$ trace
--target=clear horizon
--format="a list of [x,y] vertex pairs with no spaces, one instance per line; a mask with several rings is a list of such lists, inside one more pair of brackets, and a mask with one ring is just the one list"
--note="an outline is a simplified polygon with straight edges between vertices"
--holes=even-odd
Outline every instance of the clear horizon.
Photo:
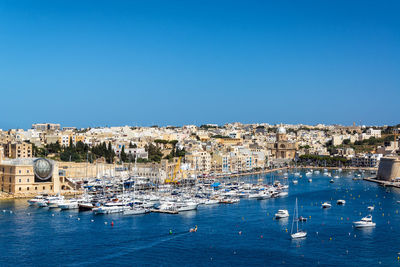
[[2,95],[0,129],[30,128],[32,123],[51,122],[82,128],[109,125],[178,125],[215,123],[224,124],[229,122],[258,123],[267,121],[271,124],[281,123],[314,125],[318,123],[350,125],[398,125],[398,102],[400,98],[400,20],[398,14],[400,2],[396,1],[293,1],[203,1],[199,2],[167,1],[23,1],[1,1],[0,7],[0,86]]

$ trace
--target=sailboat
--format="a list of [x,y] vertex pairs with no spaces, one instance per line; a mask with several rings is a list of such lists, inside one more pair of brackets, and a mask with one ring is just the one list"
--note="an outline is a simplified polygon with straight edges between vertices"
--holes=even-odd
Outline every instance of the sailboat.
[[[299,229],[298,224],[299,220],[298,215],[298,208],[297,199],[296,197],[296,202],[294,211],[292,224],[291,233],[291,238],[294,239],[303,238],[307,236],[307,232],[300,230]],[[294,234],[293,230],[295,221],[296,221],[296,231]]]

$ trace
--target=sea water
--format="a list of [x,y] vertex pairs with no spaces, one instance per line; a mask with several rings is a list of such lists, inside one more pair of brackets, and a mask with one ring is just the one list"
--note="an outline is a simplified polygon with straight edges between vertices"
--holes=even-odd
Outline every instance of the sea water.
[[[381,187],[373,183],[359,180],[355,181],[344,176],[330,183],[331,178],[313,175],[311,184],[307,178],[298,178],[280,179],[290,185],[288,197],[260,200],[250,200],[242,199],[240,203],[227,205],[199,206],[198,210],[186,212],[176,215],[153,213],[139,216],[107,215],[94,215],[90,212],[64,211],[57,209],[30,207],[25,200],[0,201],[0,266],[85,266],[89,265],[106,266],[267,266],[277,265],[298,266],[352,266],[356,265],[369,266],[391,266],[399,264],[398,258],[400,250],[400,206],[397,202],[400,198],[400,190]],[[299,227],[309,233],[305,239],[291,240],[290,235],[295,198],[298,199],[299,215],[308,218],[308,222],[300,223]],[[371,213],[377,227],[369,229],[354,229],[351,223]],[[290,217],[285,220],[274,220],[274,214],[280,209],[289,209]],[[322,209],[321,202],[329,201],[333,204],[331,209]],[[261,177],[249,176],[241,179],[255,182]],[[338,199],[345,199],[347,203],[343,206],[335,205]],[[197,224],[199,230],[193,234],[188,231]],[[367,206],[375,206],[375,210],[371,212],[367,211]],[[297,186],[292,183],[293,179],[299,179]],[[264,176],[265,181],[269,181],[271,176]]]

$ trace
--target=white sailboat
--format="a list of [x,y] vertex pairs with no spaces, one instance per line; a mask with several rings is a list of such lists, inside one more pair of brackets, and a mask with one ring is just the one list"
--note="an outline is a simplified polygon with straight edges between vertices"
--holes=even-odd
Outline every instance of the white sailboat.
[[[298,222],[299,221],[298,214],[298,208],[297,199],[296,197],[296,202],[294,211],[292,224],[291,233],[291,238],[294,239],[303,238],[307,236],[307,232],[300,230],[299,231]],[[293,230],[295,221],[296,221],[296,231],[294,234]]]

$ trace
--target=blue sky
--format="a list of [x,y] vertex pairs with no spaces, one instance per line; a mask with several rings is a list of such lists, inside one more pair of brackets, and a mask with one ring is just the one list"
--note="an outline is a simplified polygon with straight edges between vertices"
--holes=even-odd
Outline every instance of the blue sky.
[[1,99],[0,128],[28,128],[34,122],[58,122],[65,126],[142,125],[173,125],[234,122],[338,123],[389,124],[399,123],[400,71],[400,1],[307,1],[218,1],[151,1],[84,1],[1,0],[0,5],[0,81]]

